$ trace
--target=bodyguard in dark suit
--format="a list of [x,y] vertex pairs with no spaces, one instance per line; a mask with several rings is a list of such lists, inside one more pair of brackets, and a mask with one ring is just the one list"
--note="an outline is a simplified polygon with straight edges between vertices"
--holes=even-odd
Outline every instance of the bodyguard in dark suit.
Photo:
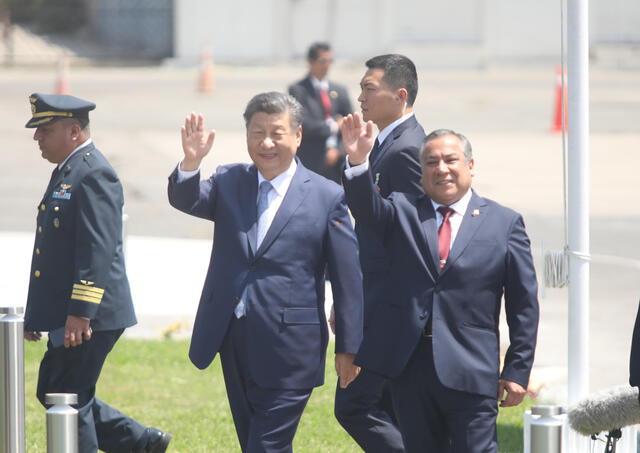
[[[417,121],[413,112],[413,105],[417,95],[418,87],[417,71],[412,61],[405,56],[393,54],[374,57],[366,62],[367,69],[361,81],[361,93],[358,99],[365,119],[374,123],[380,132],[369,156],[369,165],[374,176],[376,189],[382,197],[388,197],[392,192],[421,193],[419,155],[425,136],[423,128]],[[394,416],[389,387],[384,377],[363,369],[355,382],[346,389],[337,388],[335,406],[336,417],[345,429],[367,453],[391,453],[404,451],[401,436]],[[356,220],[355,230],[358,238],[363,276],[365,308],[365,336],[369,334],[368,324],[374,310],[384,297],[386,276],[390,269],[383,242],[368,226]]]
[[352,107],[345,87],[329,80],[328,73],[333,60],[331,48],[328,43],[315,43],[309,47],[307,59],[309,66],[309,72],[307,76],[289,87],[289,93],[299,101],[305,111],[302,123],[303,137],[297,155],[305,167],[336,182],[341,183],[341,172],[344,162],[344,152],[341,148],[338,123],[342,117],[352,112]]
[[[428,451],[462,453],[497,452],[495,423],[499,398],[503,407],[518,405],[525,395],[534,356],[538,322],[537,283],[528,240],[521,215],[475,193],[471,188],[474,164],[468,139],[450,130],[438,130],[428,135],[421,155],[423,195],[393,193],[387,200],[378,195],[367,167],[366,155],[373,140],[371,123],[362,131],[359,116],[345,118],[342,130],[352,170],[351,179],[345,182],[348,205],[356,219],[376,231],[386,245],[391,266],[388,277],[390,283],[384,301],[376,308],[356,360],[357,365],[391,378],[393,398],[406,450],[411,453]],[[499,316],[503,295],[510,342],[501,371],[499,367]]]
[[106,357],[126,327],[134,325],[136,321],[125,269],[122,245],[122,222],[123,190],[117,175],[104,156],[95,147],[90,137],[88,112],[96,108],[94,104],[72,96],[34,94],[30,97],[32,116],[25,127],[36,128],[34,135],[44,158],[56,165],[48,186],[38,207],[37,225],[25,318],[25,339],[32,341],[40,340],[42,331],[50,332],[47,349],[40,367],[37,392],[38,399],[44,406],[46,393],[78,393],[79,427],[79,452],[92,453],[99,449],[106,452],[164,452],[172,436],[159,430],[145,427],[95,397],[95,386]]
[[324,308],[325,268],[329,266],[336,313],[336,369],[342,385],[347,386],[359,371],[352,363],[362,337],[362,283],[357,254],[357,244],[345,203],[343,190],[336,184],[306,169],[295,157],[302,135],[302,106],[292,97],[278,92],[255,95],[244,112],[249,155],[254,163],[221,166],[211,178],[200,181],[198,167],[211,147],[216,133],[205,131],[202,116],[190,115],[182,130],[183,160],[169,178],[169,201],[178,210],[215,222],[213,251],[192,334],[190,359],[198,368],[205,369],[220,352],[228,398],[242,452],[292,452],[292,441],[304,408],[313,388],[323,384],[328,333]]

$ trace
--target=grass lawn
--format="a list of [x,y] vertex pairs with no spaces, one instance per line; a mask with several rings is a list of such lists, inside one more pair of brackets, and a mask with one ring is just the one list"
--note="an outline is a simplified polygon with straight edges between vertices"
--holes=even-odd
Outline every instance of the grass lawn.
[[[119,341],[107,360],[97,387],[97,396],[142,423],[169,431],[175,436],[168,451],[187,453],[215,453],[240,452],[226,397],[220,364],[218,359],[205,371],[198,370],[187,360],[188,340],[142,340],[124,339]],[[333,397],[336,379],[334,369],[327,366],[326,385],[315,389],[303,416],[295,440],[295,451],[301,453],[356,453],[362,451],[341,428],[333,416]],[[38,366],[45,349],[45,341],[25,344],[26,406],[26,450],[31,453],[44,453],[46,449],[45,411],[35,397]],[[522,415],[524,407],[501,410],[498,429],[500,453],[522,453]]]

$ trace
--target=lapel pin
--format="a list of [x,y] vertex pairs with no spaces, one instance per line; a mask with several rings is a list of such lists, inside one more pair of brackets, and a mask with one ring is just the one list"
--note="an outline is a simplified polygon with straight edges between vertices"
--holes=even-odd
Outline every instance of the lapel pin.
[[480,213],[479,209],[474,209],[472,212],[472,216],[479,216],[480,214]]
[[375,175],[375,179],[374,184],[376,186],[378,186],[379,181],[380,177],[380,173],[378,171]]

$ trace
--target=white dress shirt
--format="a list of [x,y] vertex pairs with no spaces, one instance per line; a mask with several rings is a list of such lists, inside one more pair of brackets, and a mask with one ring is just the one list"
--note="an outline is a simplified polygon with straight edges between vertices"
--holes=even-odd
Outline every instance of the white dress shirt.
[[[290,167],[282,173],[277,176],[270,181],[273,189],[268,194],[268,206],[264,214],[264,218],[267,225],[266,232],[268,230],[286,194],[296,170],[297,166],[295,159],[291,163]],[[258,170],[258,188],[262,182],[266,180]],[[259,247],[260,243],[255,245]],[[256,198],[256,203],[259,201]]]

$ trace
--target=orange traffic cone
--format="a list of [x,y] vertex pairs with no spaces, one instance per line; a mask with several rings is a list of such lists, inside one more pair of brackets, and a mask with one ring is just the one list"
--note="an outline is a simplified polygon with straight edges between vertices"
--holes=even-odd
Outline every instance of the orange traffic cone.
[[[558,65],[556,73],[555,100],[554,113],[552,123],[550,130],[554,133],[563,132],[563,126],[566,133],[568,127],[567,118],[567,92],[565,88],[563,91],[562,78],[562,69],[560,65]],[[566,73],[564,78],[566,81]],[[564,115],[562,114],[564,109]]]
[[70,94],[69,79],[69,66],[68,59],[66,55],[61,55],[58,61],[56,79],[54,93],[57,94]]
[[212,53],[207,45],[205,46],[202,53],[200,61],[200,71],[198,85],[198,91],[204,93],[211,93],[215,91],[215,85],[214,66]]

